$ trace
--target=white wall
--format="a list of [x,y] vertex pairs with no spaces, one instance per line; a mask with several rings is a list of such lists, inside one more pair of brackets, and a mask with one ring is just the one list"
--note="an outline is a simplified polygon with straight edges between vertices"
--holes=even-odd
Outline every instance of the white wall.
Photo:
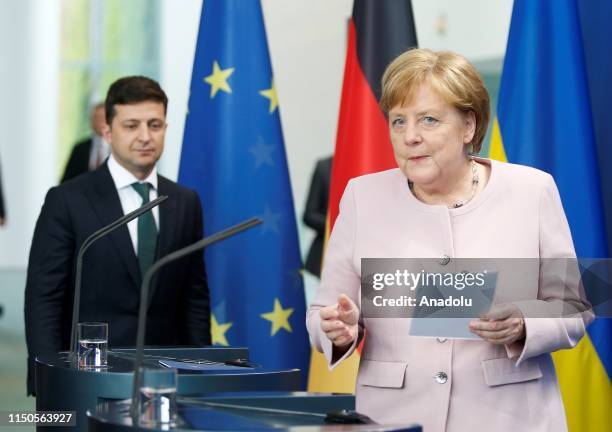
[[439,50],[450,50],[455,51],[465,56],[472,61],[485,60],[493,58],[500,58],[504,55],[512,10],[513,0],[412,0],[417,30],[419,46]]
[[[280,110],[296,205],[302,207],[314,162],[318,158],[333,152],[346,44],[346,22],[351,12],[352,0],[327,0],[295,1],[263,0],[262,4],[272,62],[280,104]],[[171,178],[176,178],[180,155],[180,151],[174,143],[181,143],[192,68],[202,0],[186,0],[176,4],[167,2],[162,27],[162,64],[161,81],[171,98],[168,116],[171,126],[167,134],[168,145],[160,169]]]
[[[0,0],[0,96],[0,160],[8,210],[9,224],[0,230],[0,267],[25,267],[33,228],[46,190],[56,182],[56,163],[58,104],[59,40],[59,0]],[[262,0],[273,69],[276,80],[297,216],[301,216],[312,170],[317,158],[330,154],[334,148],[346,44],[346,20],[351,14],[352,0]],[[453,49],[474,60],[503,56],[513,0],[413,0],[420,46],[438,49]],[[196,36],[202,1],[198,0],[162,0],[161,80],[171,99],[168,116],[170,125],[166,151],[159,170],[176,179]],[[302,228],[300,232],[303,251],[308,247],[312,233]]]
[[[263,9],[272,64],[276,82],[282,123],[297,217],[301,221],[313,167],[317,159],[333,153],[334,149],[346,48],[347,21],[352,13],[353,0],[262,0]],[[413,0],[414,12],[420,46],[435,49],[448,49],[458,51],[473,60],[478,60],[503,57],[511,12],[512,0],[434,0]],[[194,52],[202,0],[184,0],[178,3],[167,1],[164,16],[162,42],[162,81],[172,98],[169,113],[168,143],[160,170],[172,178],[176,178],[180,155],[177,143],[181,143]],[[300,224],[299,236],[302,250],[305,255],[314,235],[312,231]],[[309,280],[308,284],[311,288],[315,281]]]
[[23,332],[23,321],[24,273],[34,225],[46,191],[55,180],[56,170],[59,52],[59,4],[45,0],[14,1],[0,0],[0,145],[0,157],[5,203],[7,210],[7,224],[0,228],[0,303],[4,308],[4,315],[0,321],[0,330],[7,330],[19,335]]
[[[297,218],[301,219],[312,172],[316,159],[332,154],[335,144],[335,137],[346,48],[346,30],[352,7],[352,0],[319,0],[301,1],[263,0],[262,4],[273,70],[280,103],[280,110]],[[171,99],[168,116],[170,126],[167,136],[167,145],[160,167],[161,172],[173,179],[177,177],[180,154],[179,144],[182,139],[196,38],[202,4],[201,0],[186,0],[179,2],[166,2],[162,27],[162,61],[161,80]],[[305,255],[314,233],[300,224],[299,234],[302,251]],[[307,285],[311,294],[316,282],[307,278]]]
[[[272,63],[278,92],[280,112],[297,215],[301,219],[315,162],[318,158],[329,156],[334,151],[343,74],[346,52],[348,22],[352,9],[352,0],[340,0],[330,1],[320,0],[305,2],[291,1],[263,0],[263,8]],[[309,242],[303,242],[303,250],[309,246]]]
[[168,127],[164,152],[159,167],[162,173],[172,179],[177,178],[180,155],[180,147],[183,135],[185,117],[187,112],[190,82],[200,16],[202,4],[202,0],[192,0],[170,1],[162,1],[160,47],[161,52],[160,59],[161,64],[160,83],[169,97],[169,103],[167,117]]
[[24,0],[20,1],[2,0],[0,4],[0,50],[1,54],[0,75],[0,159],[7,217],[7,224],[0,229],[0,267],[25,267],[34,225],[47,188],[55,182],[58,116],[59,36],[59,2],[43,0]]

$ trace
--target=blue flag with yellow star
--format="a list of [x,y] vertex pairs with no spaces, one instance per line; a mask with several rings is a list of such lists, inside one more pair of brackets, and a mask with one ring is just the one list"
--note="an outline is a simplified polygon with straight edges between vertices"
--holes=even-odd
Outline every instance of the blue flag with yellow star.
[[295,214],[280,121],[277,96],[270,62],[260,1],[220,0],[207,0],[203,7],[192,74],[191,90],[179,171],[179,182],[198,191],[202,201],[205,235],[209,235],[254,216],[262,218],[263,224],[208,248],[205,252],[205,258],[212,305],[211,330],[213,343],[219,345],[248,346],[251,360],[267,368],[300,368],[305,382],[310,351],[305,325],[305,303]]

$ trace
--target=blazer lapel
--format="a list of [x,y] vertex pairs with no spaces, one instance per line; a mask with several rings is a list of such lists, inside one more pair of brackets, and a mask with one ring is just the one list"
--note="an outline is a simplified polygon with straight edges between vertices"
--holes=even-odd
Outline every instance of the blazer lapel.
[[[158,246],[156,260],[161,258],[173,251],[173,240],[175,239],[177,202],[175,197],[172,192],[170,183],[164,178],[158,175],[158,196],[164,195],[168,195],[168,199],[159,205],[159,231]],[[153,277],[152,285],[149,292],[148,305],[150,306],[157,287],[164,276],[164,269],[162,268],[157,275]]]
[[[92,191],[90,197],[90,201],[94,210],[97,214],[103,227],[124,215],[118,193],[107,166],[107,162],[95,172]],[[114,245],[122,261],[125,265],[136,288],[140,289],[141,277],[138,262],[126,224],[109,233],[108,237]]]

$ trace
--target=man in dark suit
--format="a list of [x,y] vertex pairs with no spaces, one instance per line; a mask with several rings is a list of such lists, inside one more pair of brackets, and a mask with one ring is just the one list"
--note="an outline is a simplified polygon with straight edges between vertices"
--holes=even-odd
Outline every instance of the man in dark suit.
[[306,260],[305,269],[314,275],[320,277],[323,249],[325,234],[329,195],[331,180],[332,157],[328,157],[318,161],[312,178],[303,219],[305,224],[316,231],[316,236],[312,243]]
[[[108,124],[103,134],[112,147],[111,157],[100,168],[49,190],[36,225],[30,254],[25,295],[26,335],[29,357],[28,394],[34,393],[33,367],[35,357],[42,353],[69,349],[74,283],[75,256],[83,241],[96,230],[160,195],[169,195],[168,199],[158,207],[96,242],[84,256],[80,320],[109,323],[109,347],[133,346],[135,342],[142,275],[155,259],[196,241],[202,237],[202,211],[197,193],[156,174],[156,164],[163,151],[166,126],[167,97],[156,81],[143,77],[127,77],[112,83],[108,93],[105,107]],[[202,253],[196,253],[163,268],[160,272],[151,293],[145,344],[150,345],[210,345],[210,306]]]
[[78,142],[73,148],[60,183],[62,183],[81,174],[97,169],[104,161],[108,156],[110,152],[110,146],[103,136],[104,130],[106,123],[104,103],[98,103],[93,108],[91,114],[91,126],[93,133],[90,137]]

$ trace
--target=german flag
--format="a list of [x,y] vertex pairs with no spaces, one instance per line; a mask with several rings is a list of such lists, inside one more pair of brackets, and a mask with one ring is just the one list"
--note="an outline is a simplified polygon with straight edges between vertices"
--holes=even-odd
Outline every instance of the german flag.
[[[349,23],[349,33],[335,151],[333,161],[328,212],[328,234],[338,216],[340,199],[349,180],[355,177],[396,167],[385,117],[378,104],[381,94],[381,79],[386,66],[397,56],[409,48],[417,46],[417,41],[411,0],[355,0],[351,19]],[[313,350],[308,387],[310,391],[353,393],[359,358],[358,352],[330,372],[323,355]]]

